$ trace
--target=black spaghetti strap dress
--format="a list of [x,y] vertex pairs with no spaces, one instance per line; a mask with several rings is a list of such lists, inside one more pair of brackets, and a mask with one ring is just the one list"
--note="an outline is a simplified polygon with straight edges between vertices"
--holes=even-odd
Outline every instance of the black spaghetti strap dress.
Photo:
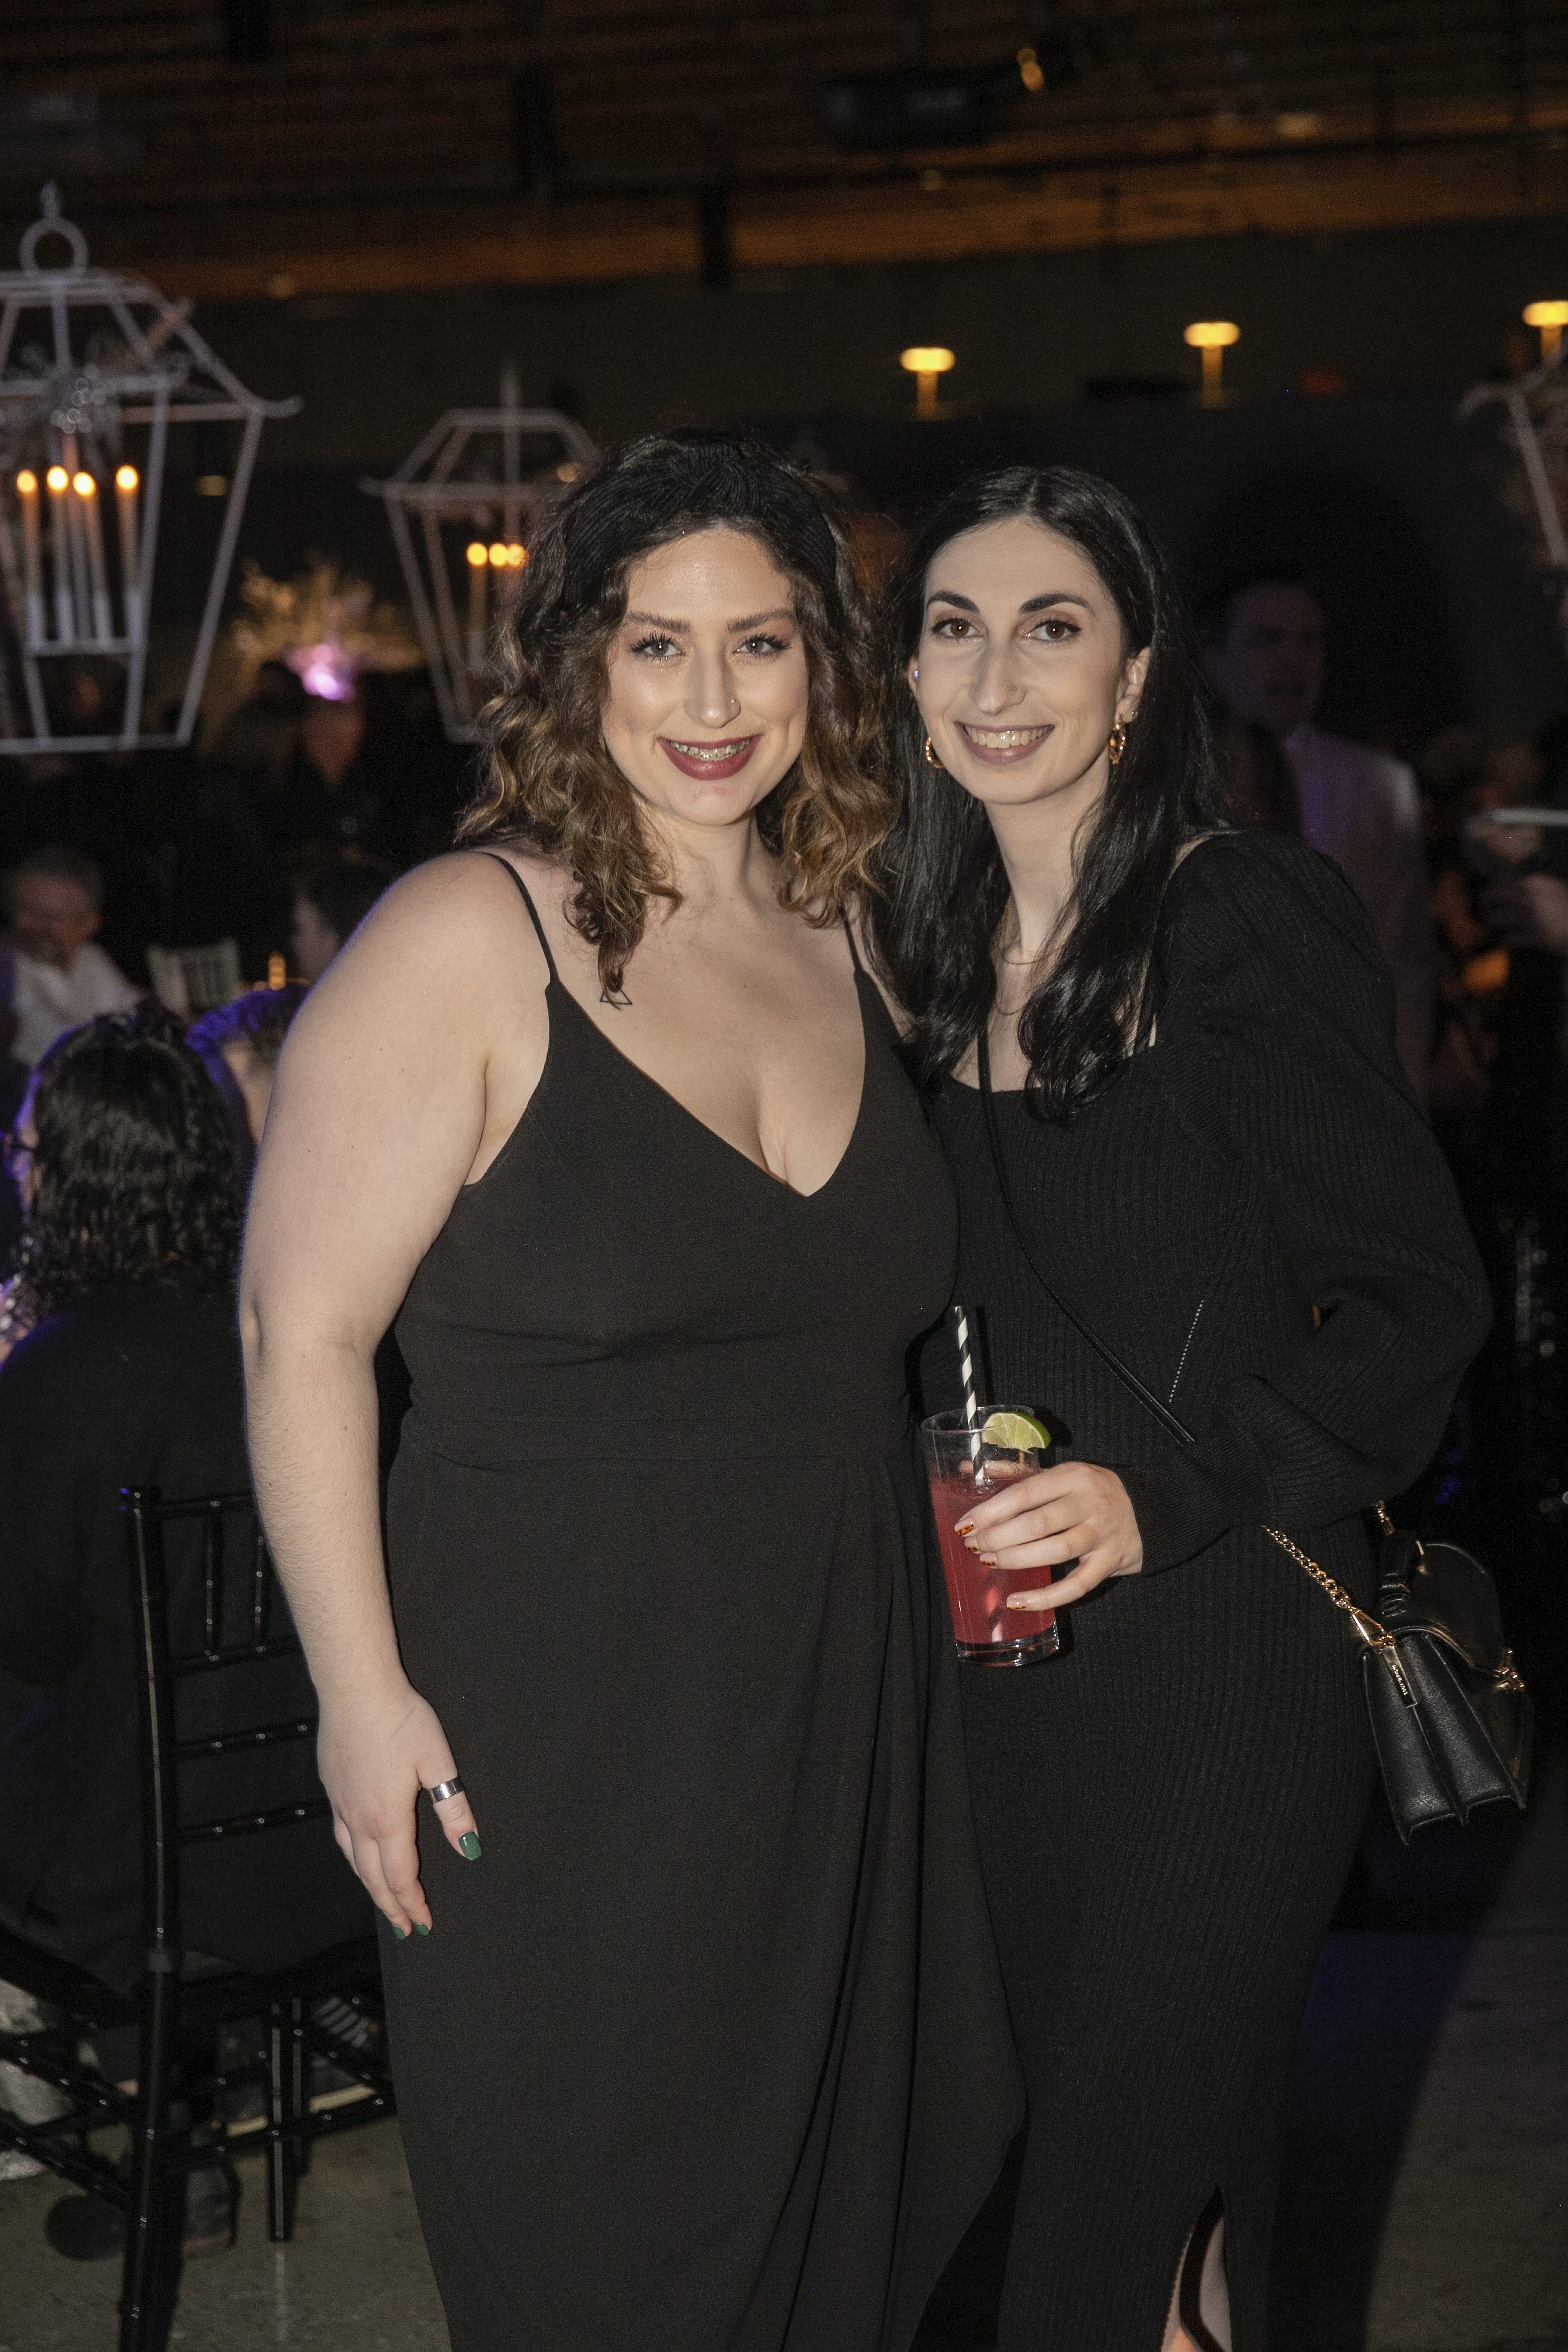
[[480,1823],[482,1859],[458,1859],[420,1807],[420,1857],[435,1931],[383,1950],[400,2116],[422,2224],[458,2352],[904,2352],[943,2262],[994,2179],[1022,2104],[970,1825],[954,1683],[910,1433],[905,1355],[947,1299],[955,1245],[953,1201],[876,990],[856,964],[866,1055],[853,1139],[826,1185],[799,1196],[710,1131],[608,1042],[550,962],[548,1059],[531,1105],[491,1168],[461,1193],[415,1277],[397,1326],[414,1394],[391,1484],[388,1559],[405,1665],[441,1717]]
[[[1119,1469],[1138,1515],[1146,1567],[1066,1611],[1063,1654],[1015,1675],[963,1670],[963,1713],[983,1858],[1028,2089],[1030,2126],[998,2335],[1002,2352],[1157,2352],[1182,2243],[1217,2189],[1224,2204],[1235,2352],[1262,2352],[1279,2126],[1289,2068],[1314,1964],[1364,1820],[1375,1774],[1353,1641],[1340,1612],[1262,1530],[1280,1526],[1368,1604],[1375,1574],[1361,1514],[1412,1480],[1436,1444],[1451,1393],[1488,1321],[1486,1287],[1443,1160],[1409,1096],[1394,1050],[1392,984],[1363,911],[1341,872],[1296,838],[1253,832],[1215,836],[1194,850],[1171,879],[1155,948],[1161,988],[1155,1040],[1067,1126],[1037,1121],[1016,1093],[995,1098],[1010,1191],[1040,1265],[1095,1330],[1197,1433],[1186,1451],[1173,1444],[1047,1298],[1006,1218],[975,1091],[948,1085],[935,1118],[959,1185],[962,1297],[982,1314],[997,1397],[1035,1404],[1075,1457]],[[931,1344],[925,1365],[933,1409],[957,1386],[952,1349]]]

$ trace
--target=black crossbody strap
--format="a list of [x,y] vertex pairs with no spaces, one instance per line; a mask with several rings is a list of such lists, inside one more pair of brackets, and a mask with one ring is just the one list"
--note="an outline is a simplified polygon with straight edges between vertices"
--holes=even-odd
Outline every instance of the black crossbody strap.
[[1131,1396],[1156,1420],[1167,1435],[1184,1446],[1195,1443],[1194,1434],[1145,1383],[1131,1370],[1062,1296],[1043,1271],[1015,1206],[1005,1160],[991,1081],[987,1034],[983,1027],[976,1043],[980,1086],[991,1159],[1006,1216],[1028,1265],[1047,1296]]

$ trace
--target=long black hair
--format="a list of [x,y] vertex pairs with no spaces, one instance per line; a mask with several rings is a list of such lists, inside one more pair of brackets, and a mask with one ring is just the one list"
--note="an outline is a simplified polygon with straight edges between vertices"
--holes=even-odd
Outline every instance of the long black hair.
[[912,1020],[910,1046],[923,1081],[932,1085],[958,1063],[989,1018],[996,994],[993,947],[1009,898],[1005,874],[986,807],[923,756],[924,727],[904,676],[920,643],[930,566],[948,541],[981,525],[1025,517],[1070,540],[1092,564],[1120,614],[1126,653],[1150,650],[1140,705],[1100,805],[1076,852],[1075,885],[1053,961],[1019,1017],[1019,1041],[1030,1066],[1026,1094],[1036,1115],[1063,1121],[1103,1087],[1153,1022],[1152,952],[1162,898],[1183,844],[1226,823],[1212,698],[1184,608],[1166,561],[1136,508],[1108,480],[1075,467],[1016,466],[961,484],[925,521],[889,591],[886,645],[903,808],[885,853],[881,898],[868,911],[879,963]]
[[232,1139],[223,1102],[196,1054],[184,1043],[180,1024],[153,1002],[145,1001],[127,1012],[104,1014],[66,1034],[39,1061],[26,1097],[37,1140],[32,1153],[32,1190],[18,1269],[20,1291],[30,1320],[37,1321],[110,1286],[163,1282],[220,1291],[232,1282],[238,1255],[240,1211]]

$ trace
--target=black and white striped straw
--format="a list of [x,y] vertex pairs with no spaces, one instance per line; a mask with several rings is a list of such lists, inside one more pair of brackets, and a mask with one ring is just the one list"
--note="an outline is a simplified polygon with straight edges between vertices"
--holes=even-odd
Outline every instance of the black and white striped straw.
[[953,1329],[959,1357],[966,1427],[973,1433],[971,1452],[978,1458],[979,1445],[979,1431],[982,1411],[977,1393],[973,1358],[967,1312],[963,1306],[956,1303],[949,1308],[949,1318]]

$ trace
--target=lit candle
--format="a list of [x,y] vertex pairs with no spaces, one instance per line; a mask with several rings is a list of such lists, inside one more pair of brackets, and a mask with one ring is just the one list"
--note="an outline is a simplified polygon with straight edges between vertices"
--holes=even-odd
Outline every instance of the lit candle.
[[476,673],[482,665],[484,656],[489,550],[482,542],[471,541],[466,550],[470,579],[468,667]]
[[[67,542],[68,546],[75,614],[75,635],[78,645],[86,645],[92,634],[91,607],[85,529],[79,496],[68,496],[64,501]],[[62,458],[65,469],[74,482],[80,470],[75,435],[62,435]]]
[[75,616],[71,590],[68,539],[67,499],[70,480],[63,465],[50,466],[45,478],[49,498],[51,551],[57,640],[63,644],[73,644],[76,635]]
[[140,593],[138,579],[138,499],[139,478],[135,466],[123,463],[117,470],[115,479],[126,637],[134,643],[140,635]]
[[26,616],[25,635],[30,648],[41,645],[45,637],[45,611],[42,575],[38,482],[35,472],[25,468],[18,472],[16,478],[21,506],[23,527]]
[[78,499],[86,544],[90,587],[94,635],[100,646],[110,643],[113,634],[96,478],[85,468],[75,475],[72,487]]

